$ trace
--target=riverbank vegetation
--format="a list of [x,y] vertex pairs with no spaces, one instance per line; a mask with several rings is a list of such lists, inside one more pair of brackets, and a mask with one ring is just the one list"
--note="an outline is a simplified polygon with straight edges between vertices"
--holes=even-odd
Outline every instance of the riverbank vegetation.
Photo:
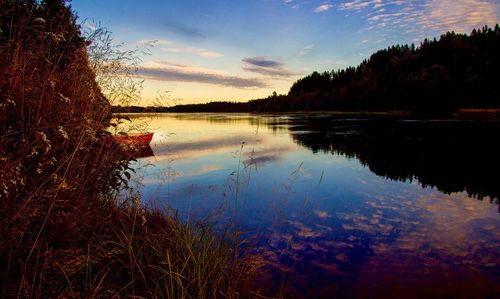
[[411,45],[397,45],[376,52],[356,67],[349,67],[345,69],[322,72],[315,72],[295,82],[286,95],[274,94],[266,98],[253,100],[244,103],[230,102],[213,102],[205,104],[179,105],[171,107],[115,107],[116,112],[265,112],[330,110],[339,111],[378,111],[405,110],[421,115],[448,115],[460,109],[500,108],[500,88],[498,84],[500,64],[500,28],[498,24],[493,28],[485,26],[468,35],[449,32],[434,40],[424,40],[419,46]]
[[137,195],[127,191],[127,181],[130,177],[129,154],[115,143],[107,131],[111,117],[111,106],[95,80],[95,72],[90,66],[87,52],[88,40],[84,39],[68,4],[59,0],[9,0],[0,2],[0,290],[2,297],[41,298],[133,297],[140,298],[245,298],[258,296],[263,285],[255,283],[257,276],[262,277],[261,262],[258,257],[241,257],[238,236],[231,233],[216,235],[207,225],[181,222],[174,216],[143,207]]

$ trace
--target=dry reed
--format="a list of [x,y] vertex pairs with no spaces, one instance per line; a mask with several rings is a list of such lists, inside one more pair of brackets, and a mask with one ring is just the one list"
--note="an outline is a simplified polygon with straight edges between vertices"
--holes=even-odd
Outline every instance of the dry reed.
[[117,199],[117,193],[126,188],[129,157],[113,140],[107,130],[111,117],[111,106],[96,82],[94,70],[90,67],[87,51],[88,41],[83,38],[70,7],[64,1],[0,0],[0,291],[3,297],[41,298],[46,297],[223,298],[241,298],[262,297],[262,290],[255,284],[263,263],[258,257],[242,257],[238,251],[239,243],[237,234],[228,233],[219,237],[206,225],[181,223],[176,217],[157,210],[145,210],[135,196],[123,202]]

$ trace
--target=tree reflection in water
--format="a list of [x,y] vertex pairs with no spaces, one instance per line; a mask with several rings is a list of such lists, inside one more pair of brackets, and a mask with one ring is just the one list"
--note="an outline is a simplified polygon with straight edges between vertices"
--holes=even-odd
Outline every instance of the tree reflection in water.
[[440,191],[447,194],[465,191],[471,196],[480,199],[487,197],[492,201],[498,202],[500,195],[500,144],[497,139],[500,134],[500,122],[430,121],[366,120],[336,120],[332,118],[313,118],[309,122],[290,126],[293,139],[299,144],[308,147],[314,152],[329,152],[357,158],[374,173],[389,179],[401,181],[416,180],[423,186],[435,187]]

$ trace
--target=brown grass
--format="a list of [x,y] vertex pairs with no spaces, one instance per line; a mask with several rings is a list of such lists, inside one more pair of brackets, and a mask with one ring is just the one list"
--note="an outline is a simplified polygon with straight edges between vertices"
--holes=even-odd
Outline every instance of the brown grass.
[[87,42],[83,39],[70,9],[61,0],[46,1],[40,4],[35,1],[0,0],[0,291],[3,297],[49,298],[60,297],[229,298],[261,297],[260,291],[255,282],[263,263],[256,257],[240,257],[238,236],[230,233],[218,237],[208,226],[200,224],[183,224],[175,217],[156,210],[144,210],[135,196],[120,202],[115,195],[126,187],[128,166],[127,153],[117,146],[106,130],[109,125],[111,115],[109,102],[102,94],[95,80],[95,72],[90,68],[86,50]]

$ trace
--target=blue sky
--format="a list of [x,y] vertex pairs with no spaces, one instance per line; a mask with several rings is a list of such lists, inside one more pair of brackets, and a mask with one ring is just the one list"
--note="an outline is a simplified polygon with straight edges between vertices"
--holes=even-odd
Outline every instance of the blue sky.
[[286,93],[295,80],[316,70],[321,71],[336,69],[358,64],[376,50],[395,44],[412,43],[418,44],[425,38],[432,38],[447,31],[470,32],[473,28],[500,23],[500,0],[350,0],[346,1],[288,0],[152,0],[145,1],[125,0],[72,0],[71,5],[85,26],[98,22],[112,31],[116,42],[123,43],[128,47],[149,47],[151,55],[142,57],[142,63],[136,77],[144,80],[144,89],[140,104],[148,105],[161,93],[168,91],[172,99],[182,99],[181,103],[195,103],[216,100],[243,101],[267,96],[273,92]]

